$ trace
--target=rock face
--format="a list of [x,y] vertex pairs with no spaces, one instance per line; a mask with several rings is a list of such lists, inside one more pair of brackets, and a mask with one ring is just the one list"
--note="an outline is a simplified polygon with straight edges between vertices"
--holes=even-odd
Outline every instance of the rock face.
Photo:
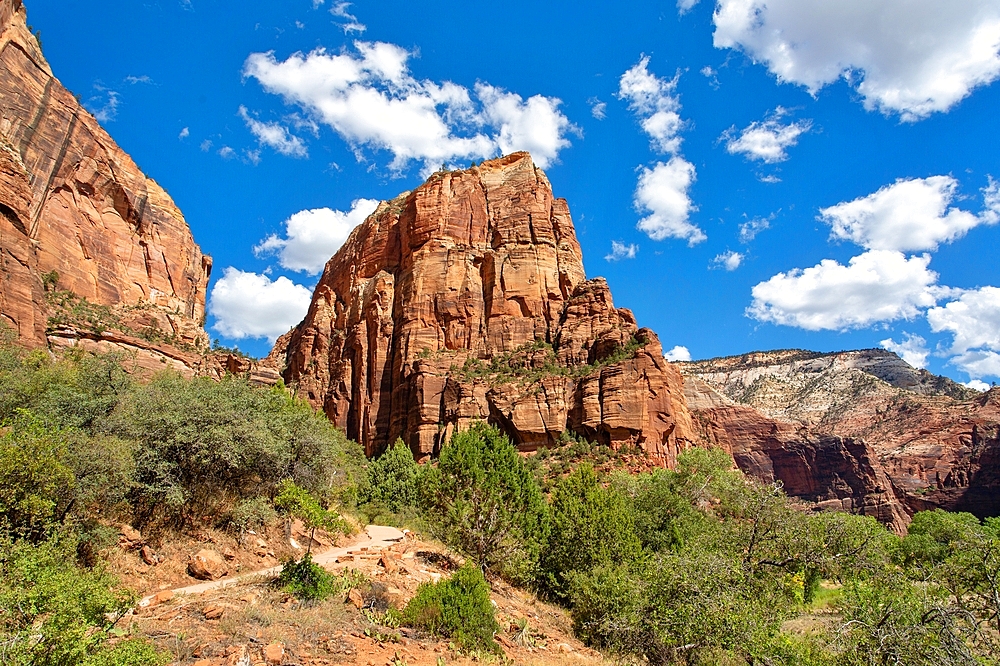
[[[145,352],[156,347],[146,360],[157,364],[164,357],[190,367],[187,354],[196,361],[207,338],[202,326],[211,259],[202,254],[179,210],[161,187],[145,176],[73,96],[55,79],[27,25],[22,0],[0,0],[0,281],[0,319],[15,330],[22,343],[42,346],[53,333],[64,343],[85,338],[100,340],[105,329],[114,329],[133,339],[123,346]],[[70,318],[66,312],[80,312],[80,307],[103,306],[98,314],[109,321],[95,324],[93,316]],[[60,294],[61,302],[53,302],[53,294]]]
[[579,246],[566,202],[553,196],[549,182],[526,153],[517,153],[464,171],[438,173],[413,192],[381,204],[327,264],[304,322],[277,341],[270,360],[284,369],[284,379],[373,455],[401,436],[419,458],[434,454],[451,433],[480,418],[499,425],[525,451],[552,443],[567,429],[613,446],[641,446],[668,465],[690,443],[691,423],[683,400],[681,375],[665,360],[654,332],[638,328],[631,311],[615,308],[605,280],[586,280]]
[[825,354],[795,351],[757,352],[742,356],[678,364],[685,375],[685,396],[699,426],[699,440],[727,448],[743,471],[766,480],[782,480],[788,493],[818,505],[872,515],[901,532],[915,511],[936,508],[969,511],[982,517],[1000,513],[1000,389],[980,395],[947,379],[913,369],[889,351],[871,350]]

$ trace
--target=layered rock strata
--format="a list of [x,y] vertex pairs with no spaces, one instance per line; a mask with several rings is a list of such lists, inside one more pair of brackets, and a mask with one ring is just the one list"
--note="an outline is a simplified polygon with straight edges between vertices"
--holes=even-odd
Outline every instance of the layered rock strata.
[[698,425],[700,442],[720,445],[731,452],[741,469],[761,479],[782,481],[788,493],[819,505],[874,516],[898,531],[903,531],[914,511],[936,508],[969,511],[982,517],[1000,514],[1000,389],[978,395],[949,380],[910,367],[890,351],[870,350],[824,354],[795,351],[759,352],[742,356],[679,364],[685,376],[686,399]]
[[[197,360],[208,339],[202,327],[211,259],[200,251],[181,213],[161,187],[146,177],[52,73],[34,36],[29,32],[22,0],[0,0],[0,317],[26,345],[45,345],[53,335],[57,344],[87,339],[115,343],[102,334],[112,328],[128,338],[123,347],[143,354],[143,362],[156,363],[167,357],[191,370],[190,356]],[[68,315],[101,305],[106,323],[90,324]],[[60,303],[54,303],[51,295],[58,294]]]
[[654,332],[639,328],[631,311],[615,308],[605,280],[586,280],[580,248],[566,202],[553,196],[549,182],[526,153],[516,153],[464,171],[438,173],[414,191],[380,205],[327,264],[303,323],[278,340],[270,360],[284,368],[284,380],[374,455],[400,436],[420,459],[434,454],[451,433],[480,418],[498,424],[524,451],[551,444],[567,429],[616,447],[640,446],[668,465],[689,445],[691,429],[679,373],[665,360]]

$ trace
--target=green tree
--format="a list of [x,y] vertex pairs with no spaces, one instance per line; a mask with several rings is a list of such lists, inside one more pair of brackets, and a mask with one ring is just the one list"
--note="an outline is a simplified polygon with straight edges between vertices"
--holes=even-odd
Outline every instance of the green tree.
[[456,434],[442,450],[438,464],[422,474],[421,495],[436,535],[450,545],[471,557],[484,571],[494,571],[513,580],[524,582],[534,577],[540,550],[548,531],[548,516],[544,499],[537,481],[507,437],[494,427],[484,423],[476,423],[468,430]]
[[625,495],[613,488],[604,488],[599,484],[596,473],[590,464],[584,463],[557,484],[552,499],[549,540],[542,557],[545,587],[558,596],[565,596],[567,581],[576,573],[585,573],[602,566],[632,562],[642,555],[641,542],[636,532],[634,514]]
[[429,582],[421,585],[402,613],[402,619],[405,624],[451,639],[462,649],[473,652],[500,653],[499,647],[493,636],[499,628],[495,618],[495,611],[490,598],[490,588],[479,568],[470,561],[457,570],[452,577],[435,583]]
[[400,439],[378,457],[369,462],[366,473],[366,482],[359,492],[359,504],[382,508],[394,513],[398,512],[405,507],[414,506],[417,502],[419,468],[410,450]]
[[313,495],[290,480],[285,480],[280,484],[278,493],[273,504],[279,509],[294,517],[299,518],[311,532],[306,555],[310,554],[312,544],[316,529],[321,528],[331,532],[350,533],[350,527],[337,512],[323,508]]

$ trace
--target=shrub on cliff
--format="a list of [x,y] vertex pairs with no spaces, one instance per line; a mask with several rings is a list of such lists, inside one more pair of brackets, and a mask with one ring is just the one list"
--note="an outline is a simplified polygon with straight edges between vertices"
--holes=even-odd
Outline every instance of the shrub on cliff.
[[441,636],[450,638],[463,650],[474,652],[500,653],[499,647],[494,638],[494,633],[499,629],[490,597],[490,588],[478,567],[470,561],[457,570],[451,578],[434,583],[429,582],[421,585],[416,594],[403,611],[402,619],[405,624]]
[[436,535],[447,543],[469,556],[486,571],[494,571],[514,581],[526,582],[534,577],[541,548],[548,534],[547,506],[537,481],[507,437],[494,427],[484,423],[476,423],[468,430],[455,434],[442,451],[438,463],[421,475],[421,496]]

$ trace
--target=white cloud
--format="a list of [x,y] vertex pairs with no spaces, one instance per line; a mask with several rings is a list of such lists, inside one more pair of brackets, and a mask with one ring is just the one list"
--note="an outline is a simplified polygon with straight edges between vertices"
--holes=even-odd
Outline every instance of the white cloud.
[[368,217],[376,208],[379,202],[371,199],[358,199],[353,202],[350,210],[346,212],[325,208],[306,210],[295,213],[284,222],[286,236],[282,239],[275,234],[271,235],[253,249],[257,256],[277,254],[282,267],[290,270],[303,271],[311,275],[320,273],[327,262],[344,243],[354,228]]
[[571,145],[565,137],[567,132],[577,130],[559,110],[560,100],[536,95],[524,101],[520,96],[486,84],[477,84],[475,90],[483,106],[482,115],[490,126],[498,130],[493,139],[503,155],[523,149],[530,152],[535,163],[543,169],[555,161],[560,150]]
[[183,139],[187,138],[190,134],[190,132],[189,127],[184,127],[180,132],[178,136],[179,139]]
[[760,233],[770,228],[770,223],[775,217],[773,213],[772,215],[766,218],[754,218],[744,223],[739,226],[739,238],[740,242],[745,244],[751,242]]
[[[360,33],[366,30],[366,26],[358,21],[356,17],[346,10],[353,4],[350,2],[342,1],[335,3],[329,12],[335,16],[346,20],[341,26],[345,33],[356,32]],[[314,9],[318,6],[314,0]]]
[[266,276],[227,267],[212,289],[208,306],[209,312],[216,320],[211,328],[229,339],[264,338],[271,342],[302,320],[308,309],[311,299],[310,290],[282,276],[273,281]]
[[307,157],[308,151],[302,139],[293,135],[283,126],[275,122],[263,122],[251,116],[245,106],[240,105],[238,113],[252,133],[261,144],[269,146],[283,155],[299,158]]
[[664,357],[669,361],[673,362],[682,361],[691,361],[691,355],[687,347],[677,345],[670,350],[664,353]]
[[210,139],[206,139],[201,142],[200,147],[200,151],[207,152],[213,147],[213,143]]
[[653,146],[662,153],[675,154],[679,151],[681,140],[679,133],[684,126],[679,114],[680,104],[676,91],[678,76],[671,80],[660,78],[648,71],[649,56],[642,56],[637,64],[622,75],[617,96],[628,103],[630,109],[640,117],[643,130],[651,137]]
[[882,322],[914,318],[924,309],[934,306],[943,289],[936,286],[938,275],[928,269],[930,254],[906,258],[902,253],[882,250],[873,250],[852,258],[846,266],[832,260],[824,260],[815,266],[778,274],[752,288],[753,302],[747,310],[747,315],[761,321],[803,328],[809,330],[842,330],[865,327]]
[[979,86],[991,83],[1000,76],[1000,5],[994,0],[966,0],[956,3],[933,0],[849,0],[813,2],[798,0],[719,0],[714,15],[716,48],[739,48],[755,60],[763,62],[780,81],[802,85],[813,93],[843,77],[861,95],[866,108],[900,114],[904,121],[914,121],[952,107]]
[[143,75],[139,76],[130,75],[125,77],[125,81],[130,84],[134,85],[139,84],[153,84],[152,78],[147,75]]
[[218,155],[224,159],[232,159],[236,154],[235,150],[227,145],[225,145],[217,151]]
[[991,387],[990,385],[978,379],[974,379],[962,384],[966,387],[977,391],[982,392],[988,391]]
[[591,108],[591,115],[598,120],[602,120],[606,118],[606,113],[607,103],[600,100],[596,97],[590,97],[587,101]]
[[762,161],[769,164],[788,160],[786,149],[796,145],[800,135],[810,130],[812,121],[806,120],[784,124],[780,120],[787,112],[779,107],[762,122],[753,122],[736,135],[735,125],[721,137],[726,140],[726,150],[732,154],[742,154],[749,159]]
[[605,256],[606,261],[617,261],[621,259],[634,259],[638,251],[638,246],[635,244],[629,244],[627,245],[623,242],[612,240],[612,252]]
[[1000,353],[981,350],[967,352],[951,359],[950,363],[967,373],[974,380],[986,377],[1000,377]]
[[684,14],[691,10],[694,6],[698,4],[699,0],[677,0],[677,5],[679,13],[683,15]]
[[244,76],[256,78],[267,91],[282,96],[285,102],[300,105],[312,119],[332,127],[356,152],[362,148],[391,151],[393,158],[389,168],[399,172],[412,160],[422,161],[426,171],[453,160],[494,157],[498,151],[532,150],[537,165],[544,167],[556,160],[559,150],[570,145],[565,134],[577,130],[559,110],[560,100],[538,95],[526,99],[486,84],[477,85],[478,104],[465,87],[449,82],[438,83],[413,78],[407,64],[411,54],[397,45],[379,42],[354,42],[354,52],[346,51],[334,55],[320,48],[306,55],[299,52],[279,62],[272,52],[250,54],[244,66]]
[[980,216],[986,224],[994,224],[1000,221],[1000,183],[994,180],[992,176],[988,176],[988,186],[981,190],[984,197],[984,210]]
[[957,299],[928,311],[927,318],[932,331],[937,332],[947,331],[953,333],[954,339],[950,351],[954,354],[961,354],[971,349],[984,348],[1000,352],[1000,288],[989,286],[974,290],[964,291]]
[[905,251],[936,250],[940,243],[949,243],[963,236],[971,229],[981,224],[996,223],[996,219],[986,214],[980,216],[949,206],[955,197],[958,183],[952,176],[936,176],[923,179],[900,180],[868,196],[820,210],[821,219],[832,226],[831,237],[852,241],[868,249]]
[[732,251],[727,251],[716,256],[712,261],[712,267],[717,268],[721,267],[728,271],[735,271],[741,264],[744,258],[744,255],[738,252]]
[[120,96],[117,91],[110,89],[99,83],[95,83],[93,87],[97,92],[97,94],[89,98],[85,106],[100,123],[107,123],[112,122],[116,119],[119,105],[120,105]]
[[655,240],[670,238],[686,239],[691,246],[708,239],[701,229],[689,221],[689,215],[695,208],[688,194],[688,190],[695,179],[695,167],[680,156],[674,156],[667,163],[659,162],[651,169],[642,167],[634,197],[634,203],[637,211],[650,213],[638,222],[637,227]]
[[898,343],[891,338],[883,340],[879,343],[882,348],[895,353],[899,356],[907,363],[913,367],[922,369],[927,367],[927,359],[930,353],[926,345],[926,341],[923,337],[916,335],[912,335],[904,332],[904,339]]

